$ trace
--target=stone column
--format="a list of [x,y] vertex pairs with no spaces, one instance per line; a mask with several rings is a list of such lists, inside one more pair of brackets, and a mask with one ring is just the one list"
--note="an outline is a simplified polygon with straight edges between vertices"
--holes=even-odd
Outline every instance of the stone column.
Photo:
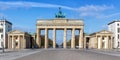
[[10,48],[10,36],[8,34],[8,48]]
[[38,47],[40,48],[41,46],[40,34],[40,29],[37,29],[37,33],[36,31],[37,37],[36,42]]
[[71,48],[75,48],[75,28],[73,28],[72,31],[72,35],[71,44]]
[[49,29],[45,28],[45,48],[48,48],[48,30]]
[[15,49],[15,42],[13,34],[12,37],[12,48]]
[[27,36],[23,35],[23,48],[26,48],[26,37]]
[[100,49],[100,39],[101,41],[100,37],[97,38],[98,42],[97,40],[98,45],[98,49]]
[[108,48],[107,47],[107,37],[105,35],[104,40],[104,49]]
[[111,36],[108,36],[108,49],[110,49],[110,38],[109,37]]
[[67,47],[66,40],[67,30],[68,29],[64,28],[64,36],[63,47],[66,48]]
[[20,50],[21,46],[20,35],[18,35],[18,47]]
[[12,34],[11,41],[12,41],[11,44],[11,48],[13,48],[13,36]]
[[80,29],[79,34],[79,48],[83,48],[83,29]]
[[98,39],[98,49],[101,49],[102,47],[102,37],[101,35]]
[[111,35],[110,45],[111,43],[110,47],[112,50],[113,46],[113,37]]
[[108,49],[108,36],[105,36],[107,37],[103,37],[105,38],[104,41],[104,49]]
[[12,48],[12,37],[11,35],[10,42],[10,48]]
[[53,48],[56,48],[56,28],[53,28]]
[[104,36],[101,36],[100,39],[100,49],[104,48],[103,47],[102,43],[103,43],[102,37]]
[[106,36],[105,45],[106,45],[106,49],[108,49],[108,44],[109,46],[108,41],[108,36]]
[[11,40],[11,36],[9,35],[8,37],[8,41],[9,45],[8,43],[8,48],[11,48],[12,45]]
[[110,38],[112,37],[108,36],[108,49],[111,49],[111,39]]
[[87,43],[86,40],[87,37],[85,37],[84,40],[84,48],[86,49],[87,44],[86,46]]
[[95,39],[96,37],[96,42],[95,45],[97,49],[98,47],[98,36],[96,35]]

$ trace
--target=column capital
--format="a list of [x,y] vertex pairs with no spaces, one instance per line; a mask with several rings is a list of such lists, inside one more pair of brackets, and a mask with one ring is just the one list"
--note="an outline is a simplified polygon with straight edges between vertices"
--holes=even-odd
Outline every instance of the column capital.
[[56,30],[56,28],[53,28],[53,30]]
[[48,30],[48,28],[45,28],[45,30]]
[[10,36],[14,37],[14,35],[12,35]]
[[67,30],[67,28],[64,28],[64,30]]
[[72,30],[75,30],[75,28],[72,28]]
[[20,35],[18,35],[18,37],[19,39]]

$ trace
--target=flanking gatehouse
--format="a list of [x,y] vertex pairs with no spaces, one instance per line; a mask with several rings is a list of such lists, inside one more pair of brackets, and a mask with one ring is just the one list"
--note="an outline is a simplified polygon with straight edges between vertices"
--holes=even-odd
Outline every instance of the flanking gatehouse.
[[90,34],[89,48],[102,49],[112,49],[113,47],[113,33],[109,31],[105,30],[100,31],[95,33]]
[[25,32],[23,32],[18,30],[14,30],[9,32],[8,33],[8,49],[18,49],[31,48],[32,45],[30,44],[32,43],[31,39],[31,35]]

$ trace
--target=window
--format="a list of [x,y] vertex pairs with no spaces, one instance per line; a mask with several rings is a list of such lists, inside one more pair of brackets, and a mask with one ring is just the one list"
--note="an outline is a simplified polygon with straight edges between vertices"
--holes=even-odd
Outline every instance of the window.
[[11,28],[10,24],[9,26],[8,24],[8,28]]
[[104,37],[102,37],[102,40],[104,40]]
[[119,24],[116,25],[119,26]]
[[1,42],[1,46],[3,46],[3,42]]
[[8,32],[12,30],[10,29],[9,27],[6,31]]
[[3,39],[3,35],[1,33],[1,39]]
[[2,22],[0,25],[3,26]]
[[119,33],[118,35],[118,40],[119,38]]
[[3,32],[3,29],[0,29],[0,32]]
[[116,29],[118,30],[118,33],[120,33],[120,28]]

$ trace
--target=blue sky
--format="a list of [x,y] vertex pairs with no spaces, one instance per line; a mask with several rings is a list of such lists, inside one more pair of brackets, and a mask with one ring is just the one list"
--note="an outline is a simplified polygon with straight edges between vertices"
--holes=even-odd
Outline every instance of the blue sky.
[[2,18],[4,16],[7,20],[12,22],[13,24],[13,29],[17,29],[34,33],[36,30],[36,20],[39,19],[51,19],[55,18],[55,15],[58,11],[58,7],[62,7],[62,12],[66,14],[66,18],[71,19],[83,19],[85,25],[84,28],[84,32],[87,33],[91,33],[99,31],[104,29],[107,30],[107,24],[112,21],[115,20],[119,20],[120,18],[120,7],[119,9],[120,4],[120,0],[0,0],[0,18]]

